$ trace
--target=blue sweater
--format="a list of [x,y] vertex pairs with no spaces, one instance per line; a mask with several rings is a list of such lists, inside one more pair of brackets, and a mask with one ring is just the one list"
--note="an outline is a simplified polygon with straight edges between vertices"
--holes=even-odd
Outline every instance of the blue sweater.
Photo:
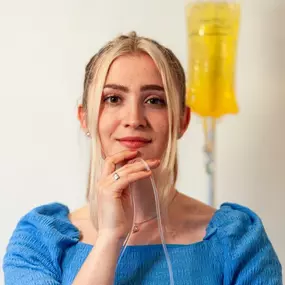
[[[238,204],[224,203],[215,213],[208,226],[203,241],[188,245],[167,245],[173,268],[175,285],[184,285],[188,284],[215,285],[219,284],[234,285],[248,284],[253,285],[282,285],[281,265],[270,242],[259,217],[249,209]],[[20,220],[10,240],[4,260],[3,266],[6,285],[66,285],[71,284],[92,248],[92,246],[79,241],[79,230],[71,224],[68,218],[69,210],[66,206],[58,203],[53,203],[33,209]],[[148,285],[169,284],[169,278],[167,265],[161,245],[128,246],[116,272],[115,284],[134,285]]]

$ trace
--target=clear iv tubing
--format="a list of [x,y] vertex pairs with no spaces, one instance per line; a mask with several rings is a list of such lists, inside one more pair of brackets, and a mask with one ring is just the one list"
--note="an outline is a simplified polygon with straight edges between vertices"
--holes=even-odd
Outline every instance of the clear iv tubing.
[[[153,188],[153,192],[155,197],[155,201],[157,216],[159,232],[160,234],[162,245],[167,263],[169,274],[170,281],[170,285],[174,285],[174,283],[173,272],[171,263],[167,248],[165,244],[165,240],[163,230],[161,219],[161,215],[159,201],[158,193],[154,180],[152,176],[150,176],[151,183]],[[126,245],[128,241],[131,234],[131,231],[124,242],[123,247],[124,247],[120,255],[117,265],[119,264],[123,256],[126,249],[125,245]],[[150,169],[148,165],[143,159],[139,158],[143,163],[145,166],[146,170],[150,171]],[[135,202],[134,204],[133,202],[134,208],[134,217],[135,215]],[[133,201],[134,202],[133,195],[131,191],[130,190]],[[134,220],[133,222],[133,227],[134,225]]]

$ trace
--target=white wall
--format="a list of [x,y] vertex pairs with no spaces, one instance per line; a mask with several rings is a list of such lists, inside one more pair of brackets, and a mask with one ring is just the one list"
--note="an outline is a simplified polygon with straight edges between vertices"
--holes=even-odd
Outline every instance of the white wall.
[[[101,45],[119,33],[135,30],[141,34],[152,37],[173,49],[185,66],[186,60],[186,46],[183,1],[165,0],[120,1],[110,0],[98,1],[60,0],[41,1],[35,0],[0,0],[0,94],[1,98],[0,115],[1,140],[0,155],[0,183],[1,195],[0,206],[1,228],[0,253],[1,261],[9,238],[19,218],[34,206],[53,201],[58,201],[68,204],[72,210],[84,202],[88,152],[86,140],[80,133],[76,117],[76,104],[81,95],[84,69],[85,64]],[[217,202],[233,201],[250,207],[260,215],[283,264],[285,264],[285,225],[284,221],[285,181],[284,169],[285,153],[285,114],[283,110],[285,103],[285,41],[283,29],[285,22],[285,0],[244,0],[242,18],[237,71],[237,92],[241,111],[238,116],[223,118],[218,126],[217,165]],[[191,127],[180,143],[180,163],[181,169],[178,185],[179,190],[204,201],[207,196],[207,182],[203,167],[203,135],[200,121],[194,116]],[[1,274],[0,285],[3,278]]]

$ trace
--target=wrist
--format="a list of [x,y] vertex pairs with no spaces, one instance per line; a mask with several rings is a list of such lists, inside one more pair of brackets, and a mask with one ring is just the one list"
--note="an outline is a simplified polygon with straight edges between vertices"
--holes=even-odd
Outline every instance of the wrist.
[[97,242],[104,243],[112,245],[115,245],[122,246],[125,240],[125,236],[124,238],[108,232],[99,232],[97,236]]

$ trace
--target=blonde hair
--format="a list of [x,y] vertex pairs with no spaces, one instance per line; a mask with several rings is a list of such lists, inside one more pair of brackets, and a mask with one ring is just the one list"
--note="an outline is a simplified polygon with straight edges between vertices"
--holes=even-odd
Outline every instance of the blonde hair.
[[134,31],[127,35],[122,35],[109,42],[93,56],[87,65],[85,70],[84,89],[82,105],[87,115],[86,118],[89,131],[92,139],[91,146],[91,156],[88,186],[87,197],[88,201],[95,200],[92,202],[96,203],[95,185],[100,178],[103,162],[101,154],[101,145],[97,129],[99,112],[101,97],[108,71],[113,61],[120,56],[133,54],[133,55],[142,53],[150,56],[156,65],[161,75],[165,91],[168,109],[169,132],[167,148],[161,160],[160,171],[156,183],[159,193],[160,201],[162,206],[167,203],[167,197],[171,188],[175,185],[177,177],[177,143],[180,121],[180,117],[184,114],[185,106],[185,74],[182,66],[177,58],[172,51],[155,41],[148,38],[138,36]]

